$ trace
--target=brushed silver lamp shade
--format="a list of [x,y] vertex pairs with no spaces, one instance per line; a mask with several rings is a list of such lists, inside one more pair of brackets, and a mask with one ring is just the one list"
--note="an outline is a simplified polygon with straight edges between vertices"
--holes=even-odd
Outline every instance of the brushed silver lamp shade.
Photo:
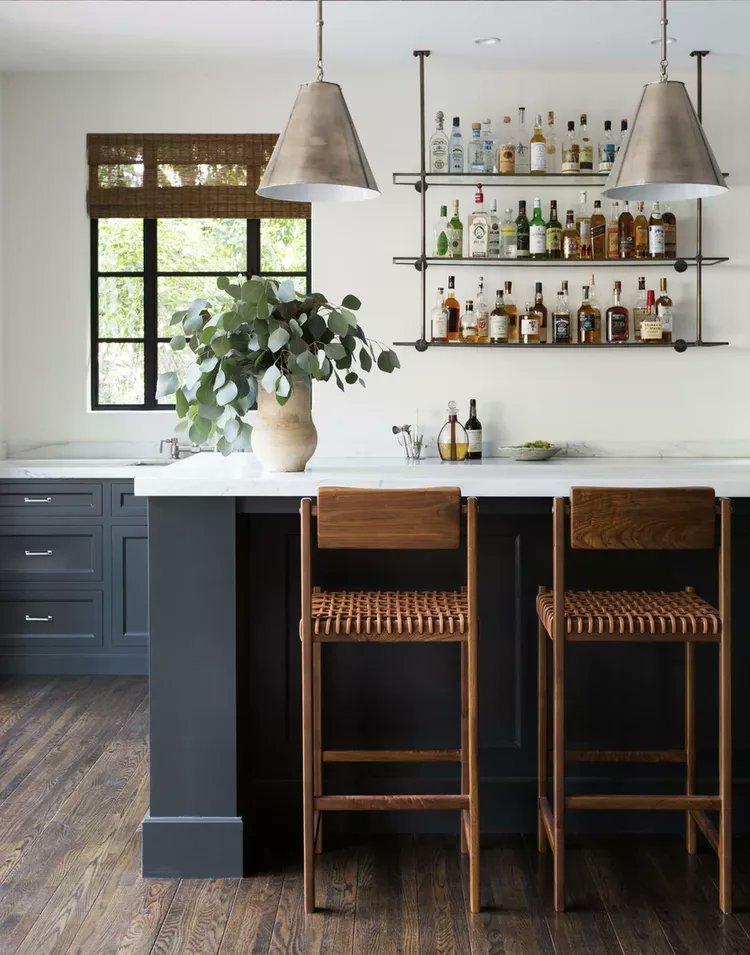
[[348,201],[375,198],[380,194],[355,128],[341,89],[337,84],[321,80],[301,85],[286,127],[277,142],[257,193],[266,198],[300,201]]

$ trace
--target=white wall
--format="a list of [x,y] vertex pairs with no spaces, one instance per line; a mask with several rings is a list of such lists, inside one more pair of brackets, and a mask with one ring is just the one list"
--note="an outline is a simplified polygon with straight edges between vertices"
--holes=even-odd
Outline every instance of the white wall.
[[[155,441],[171,432],[171,416],[165,413],[89,412],[89,235],[85,207],[85,139],[87,132],[234,132],[278,130],[283,126],[299,82],[309,78],[307,67],[295,73],[264,66],[246,73],[164,74],[12,74],[5,77],[3,120],[4,346],[1,399],[8,410],[4,431],[11,452],[52,442]],[[705,338],[730,340],[733,347],[676,354],[669,350],[519,351],[433,349],[422,355],[401,348],[402,370],[391,376],[372,374],[366,392],[358,387],[345,397],[332,385],[316,385],[315,404],[321,453],[390,453],[395,449],[389,426],[412,419],[416,407],[431,429],[440,425],[449,398],[466,410],[469,397],[476,397],[488,442],[512,442],[540,437],[563,441],[746,442],[750,439],[747,294],[750,251],[746,221],[750,156],[748,124],[738,123],[734,96],[749,83],[750,71],[734,62],[708,59],[705,71],[705,124],[720,163],[731,172],[729,196],[705,203],[705,252],[732,256],[732,263],[705,271]],[[392,186],[391,172],[415,169],[418,142],[416,63],[406,50],[403,70],[384,73],[353,72],[329,77],[341,83],[383,195],[379,201],[314,208],[313,281],[333,300],[353,291],[363,300],[363,322],[370,336],[390,341],[416,338],[419,319],[418,275],[412,268],[392,266],[392,255],[418,252],[418,196],[412,188]],[[595,134],[607,116],[616,122],[634,108],[642,82],[654,78],[640,74],[567,72],[510,74],[499,69],[473,73],[451,69],[449,58],[434,56],[428,62],[428,113],[460,114],[466,132],[472,119],[512,112],[520,102],[531,112],[553,108],[560,121],[586,110]],[[562,276],[569,279],[575,302],[587,272],[580,269],[531,270],[487,268],[485,285],[492,290],[509,277],[520,300],[542,278],[550,302]],[[669,271],[670,289],[681,313],[677,331],[692,336],[694,272],[681,276]],[[638,271],[597,269],[598,296],[605,299],[615,277],[623,279],[626,299],[633,298]],[[680,253],[694,254],[693,208],[677,203]],[[473,296],[477,271],[456,268],[460,298]],[[671,73],[693,87],[692,62],[682,50]],[[543,190],[544,204],[555,194],[562,209],[577,201],[577,189]],[[434,189],[428,193],[429,219],[455,192]],[[501,209],[534,192],[495,191]],[[429,270],[429,301],[450,269]],[[465,217],[474,194],[471,189],[456,190]],[[650,288],[661,272],[649,268]]]

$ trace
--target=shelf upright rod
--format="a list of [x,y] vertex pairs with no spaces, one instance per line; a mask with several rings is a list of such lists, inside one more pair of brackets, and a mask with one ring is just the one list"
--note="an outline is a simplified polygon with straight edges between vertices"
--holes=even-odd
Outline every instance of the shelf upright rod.
[[430,50],[414,50],[413,55],[418,58],[419,80],[419,111],[420,133],[420,175],[419,182],[421,233],[419,269],[420,273],[421,297],[421,338],[417,346],[418,350],[426,350],[427,346],[426,321],[426,174],[426,130],[424,60],[430,55]]
[[[698,345],[702,344],[702,270],[703,266],[702,247],[702,199],[698,198],[696,202],[696,341]],[[708,54],[709,50],[693,50],[690,55],[696,58],[697,80],[697,89],[696,108],[698,119],[702,124],[702,102],[703,98],[702,81],[702,66],[703,60]]]

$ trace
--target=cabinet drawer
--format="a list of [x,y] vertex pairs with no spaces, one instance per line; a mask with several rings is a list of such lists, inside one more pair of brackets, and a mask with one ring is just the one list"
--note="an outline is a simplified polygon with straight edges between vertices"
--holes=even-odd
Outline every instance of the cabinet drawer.
[[63,517],[74,516],[94,517],[102,515],[102,488],[100,484],[89,484],[73,482],[64,483],[35,480],[22,483],[0,483],[0,517],[14,517],[25,515],[36,517],[40,515],[44,518],[51,515]]
[[111,512],[113,517],[143,517],[147,511],[147,499],[143,497],[136,497],[134,493],[134,481],[126,482],[113,482],[111,486]]
[[46,580],[102,580],[102,526],[64,527],[40,526],[0,527],[0,579],[33,581]]
[[17,645],[46,647],[53,646],[102,646],[102,595],[98,592],[61,592],[36,590],[25,594],[20,592],[0,592],[0,645],[7,646]]

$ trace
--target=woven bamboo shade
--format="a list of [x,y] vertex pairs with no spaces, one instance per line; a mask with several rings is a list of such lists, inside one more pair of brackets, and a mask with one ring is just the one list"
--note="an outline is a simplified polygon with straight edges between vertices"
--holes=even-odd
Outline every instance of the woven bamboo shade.
[[151,218],[310,218],[310,204],[265,199],[257,195],[256,191],[277,139],[277,134],[89,134],[86,139],[89,171],[87,205],[89,218],[119,217]]

